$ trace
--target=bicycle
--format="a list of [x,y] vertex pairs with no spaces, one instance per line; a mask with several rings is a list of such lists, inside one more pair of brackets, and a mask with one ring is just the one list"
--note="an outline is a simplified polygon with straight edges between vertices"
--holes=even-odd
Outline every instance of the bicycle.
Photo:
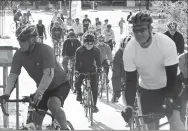
[[[156,122],[158,121],[166,115],[163,113],[157,113],[153,114],[153,113],[145,115],[142,114],[140,99],[140,95],[138,91],[137,91],[136,95],[136,99],[133,107],[129,106],[128,106],[132,111],[132,116],[129,121],[128,124],[130,128],[130,130],[148,130],[148,128],[146,124],[145,124],[143,119],[146,118],[150,118],[154,120]],[[162,110],[164,112],[167,106],[167,102],[171,101],[168,99],[166,99],[164,104],[162,106],[160,110]],[[166,123],[158,124],[157,122],[156,127],[158,129],[159,129],[164,126],[170,123],[168,122],[164,122]],[[188,121],[188,114],[187,112],[185,123],[184,121],[185,129],[187,129]]]
[[53,40],[54,50],[54,54],[56,58],[57,62],[60,62],[61,52],[61,43],[62,43],[61,39],[57,39],[59,40]]
[[18,26],[16,29],[16,23],[13,23],[10,25],[10,29],[13,34],[14,32],[15,34],[16,30],[19,26],[20,28],[20,24],[21,25],[19,21],[17,21],[18,25]]
[[[31,96],[25,96],[21,99],[15,99],[5,101],[7,102],[16,102],[29,103],[28,112],[28,116],[31,116],[27,118],[27,123],[26,121],[27,125],[25,127],[24,125],[18,130],[36,130],[38,127],[33,122],[32,115],[34,111],[37,111],[39,113],[50,116],[52,119],[52,121],[50,125],[46,127],[49,130],[61,130],[60,126],[56,120],[55,120],[54,116],[50,113],[41,109],[40,109],[34,105],[32,99],[33,95],[29,95]],[[3,102],[3,96],[0,96],[0,98],[1,108],[4,115],[8,116],[10,115],[6,112],[4,106],[2,105],[6,103]],[[69,130],[74,130],[74,128],[72,124],[67,119],[67,126]]]
[[73,93],[77,93],[74,91],[76,91],[74,87],[74,80],[75,82],[74,75],[74,66],[75,62],[74,61],[74,57],[73,57],[69,59],[68,66],[68,76],[70,80],[71,90],[72,88]]
[[[99,86],[98,94],[99,98],[103,98],[102,97],[103,90],[106,90],[106,94],[107,104],[109,101],[109,87],[110,89],[108,82],[107,81],[108,77],[105,70],[104,71],[104,66],[103,66],[99,81],[98,88]],[[105,65],[109,67],[110,66],[112,65]]]
[[[88,119],[90,123],[91,127],[93,124],[93,109],[94,105],[93,96],[90,83],[91,81],[90,82],[90,77],[91,75],[95,75],[98,73],[79,73],[80,75],[84,75],[85,77],[83,82],[82,95],[82,100],[81,104],[83,105],[84,109],[85,115]],[[89,116],[88,114],[89,112]]]

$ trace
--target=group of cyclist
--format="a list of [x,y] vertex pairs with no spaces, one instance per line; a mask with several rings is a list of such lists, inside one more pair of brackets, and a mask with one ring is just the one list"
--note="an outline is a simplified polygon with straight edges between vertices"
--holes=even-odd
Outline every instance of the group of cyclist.
[[[93,112],[95,113],[99,111],[97,107],[98,85],[99,77],[103,67],[106,72],[108,77],[109,65],[112,65],[112,77],[113,95],[112,102],[118,102],[122,89],[124,90],[123,97],[126,102],[126,109],[121,113],[124,120],[128,123],[132,115],[132,111],[130,107],[134,107],[135,98],[137,90],[139,89],[142,113],[145,114],[156,113],[160,112],[161,107],[163,103],[167,98],[171,100],[168,107],[168,111],[163,111],[169,120],[170,125],[170,129],[184,129],[183,121],[185,120],[185,105],[188,99],[187,96],[188,92],[183,93],[180,97],[179,94],[183,88],[182,83],[187,89],[188,81],[187,71],[188,67],[187,63],[188,53],[184,53],[181,48],[179,53],[177,46],[181,43],[172,35],[177,33],[177,24],[171,23],[169,25],[169,33],[162,34],[152,32],[152,23],[153,21],[150,15],[144,12],[138,12],[128,19],[131,25],[134,36],[122,36],[119,49],[115,54],[114,59],[112,56],[113,45],[115,44],[115,38],[114,33],[107,19],[103,25],[97,17],[94,25],[91,24],[91,21],[86,14],[82,24],[79,22],[79,18],[76,18],[71,30],[69,30],[66,40],[64,42],[64,36],[67,29],[60,15],[56,14],[57,16],[52,22],[51,35],[54,45],[57,44],[57,40],[63,40],[63,47],[62,51],[63,61],[62,63],[63,67],[62,69],[56,60],[53,48],[37,40],[40,31],[45,29],[41,20],[37,26],[33,25],[24,25],[19,27],[16,31],[16,36],[20,46],[14,55],[11,68],[4,95],[4,99],[8,100],[23,66],[31,77],[36,83],[37,89],[34,95],[34,103],[42,109],[51,111],[53,115],[60,125],[62,129],[67,130],[66,116],[62,108],[65,100],[69,93],[71,87],[67,76],[68,70],[67,66],[70,59],[74,60],[75,74],[76,79],[75,83],[75,87],[77,95],[76,100],[78,101],[82,101],[81,85],[84,78],[84,76],[79,73],[97,73],[90,76],[91,80],[91,87],[94,103]],[[34,115],[34,124],[41,127],[44,116],[36,112]],[[153,126],[157,122],[148,118],[143,120],[148,126],[149,129],[157,129]],[[15,15],[20,16],[21,12],[18,10]],[[182,41],[182,36],[178,34],[179,39]],[[39,36],[43,36],[42,32]],[[180,55],[178,59],[178,54]]]

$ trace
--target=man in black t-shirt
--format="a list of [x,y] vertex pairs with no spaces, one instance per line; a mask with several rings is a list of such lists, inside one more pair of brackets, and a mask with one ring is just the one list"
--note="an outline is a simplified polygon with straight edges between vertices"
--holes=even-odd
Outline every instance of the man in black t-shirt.
[[91,21],[88,17],[88,15],[85,15],[85,17],[82,22],[83,23],[83,27],[84,33],[88,30],[89,24],[91,24]]
[[38,20],[38,24],[36,26],[37,32],[39,37],[42,42],[43,42],[44,37],[44,35],[46,40],[47,38],[45,27],[43,23],[42,25],[42,20],[40,20],[42,19]]

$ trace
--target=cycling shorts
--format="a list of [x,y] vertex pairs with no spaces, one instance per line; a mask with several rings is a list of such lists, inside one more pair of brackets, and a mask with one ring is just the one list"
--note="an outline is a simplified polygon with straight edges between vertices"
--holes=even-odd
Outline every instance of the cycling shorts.
[[39,108],[44,110],[47,111],[48,109],[47,105],[48,101],[51,97],[56,97],[60,99],[61,101],[61,106],[65,105],[64,104],[64,100],[65,101],[69,93],[71,87],[68,81],[64,83],[59,86],[53,90],[49,90],[45,91],[45,92],[41,101],[39,104]]

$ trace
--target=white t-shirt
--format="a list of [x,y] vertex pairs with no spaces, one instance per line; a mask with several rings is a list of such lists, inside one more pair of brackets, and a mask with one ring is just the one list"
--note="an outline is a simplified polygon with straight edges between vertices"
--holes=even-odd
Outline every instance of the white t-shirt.
[[184,78],[188,78],[188,52],[184,53],[179,56],[179,67],[184,77]]
[[140,86],[145,89],[158,89],[163,88],[165,87],[167,83],[167,79],[166,75],[165,66],[168,66],[176,64],[179,62],[175,43],[167,36],[163,34],[159,33],[157,33],[153,35],[153,37],[152,44],[147,48],[142,48],[138,42],[133,37],[129,42],[124,50],[123,57],[124,66],[124,70],[130,72],[135,71],[137,70],[139,74],[140,78],[139,85]]

